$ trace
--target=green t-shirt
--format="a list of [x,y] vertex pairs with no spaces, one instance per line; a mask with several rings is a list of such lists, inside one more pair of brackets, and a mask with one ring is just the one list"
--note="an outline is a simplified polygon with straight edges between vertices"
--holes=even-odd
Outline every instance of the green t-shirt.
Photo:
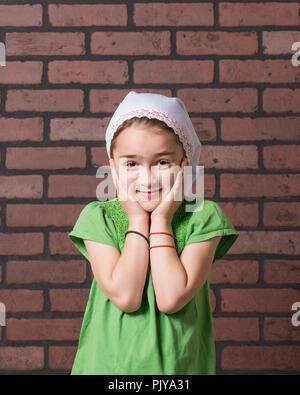
[[[71,374],[130,375],[188,375],[215,374],[215,349],[210,294],[209,277],[195,297],[180,310],[173,314],[163,313],[157,308],[150,270],[148,270],[140,308],[136,312],[126,313],[113,304],[100,287],[94,277],[82,324],[78,347]],[[201,211],[186,212],[185,206],[191,203],[184,200],[173,216],[172,227],[176,240],[176,250],[179,257],[185,245],[206,240],[216,236],[222,236],[215,253],[213,263],[224,256],[236,240],[239,234],[221,208],[217,203],[205,199]],[[93,200],[83,208],[73,229],[69,234],[71,240],[88,261],[89,259],[83,240],[87,239],[114,246],[122,253],[125,241],[125,233],[128,229],[129,223],[127,215],[117,198],[103,202]]]

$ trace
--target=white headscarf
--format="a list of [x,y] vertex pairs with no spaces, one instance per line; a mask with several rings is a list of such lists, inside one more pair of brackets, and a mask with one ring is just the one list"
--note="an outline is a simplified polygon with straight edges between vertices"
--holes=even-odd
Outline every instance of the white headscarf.
[[192,184],[196,177],[196,167],[198,163],[200,155],[201,145],[183,101],[176,97],[168,97],[160,94],[150,93],[137,93],[131,90],[119,105],[112,117],[107,128],[105,137],[106,141],[106,147],[108,156],[110,159],[110,150],[111,142],[116,131],[123,122],[134,117],[142,117],[155,118],[164,122],[173,129],[178,136],[184,148],[188,161],[188,165],[192,166]]

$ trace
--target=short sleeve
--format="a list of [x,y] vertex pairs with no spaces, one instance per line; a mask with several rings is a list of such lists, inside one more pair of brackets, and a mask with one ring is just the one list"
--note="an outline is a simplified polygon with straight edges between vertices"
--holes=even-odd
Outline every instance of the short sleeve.
[[200,211],[193,212],[189,221],[186,234],[185,245],[207,240],[216,236],[222,236],[222,237],[216,249],[215,255],[212,263],[219,259],[223,258],[237,239],[239,235],[233,225],[220,206],[215,202],[205,199],[203,207]]
[[99,242],[100,243],[107,244],[118,248],[116,232],[114,224],[105,209],[99,201],[93,201],[85,206],[81,212],[72,230],[68,235],[70,239],[87,260],[89,260],[88,254],[83,240],[85,239]]

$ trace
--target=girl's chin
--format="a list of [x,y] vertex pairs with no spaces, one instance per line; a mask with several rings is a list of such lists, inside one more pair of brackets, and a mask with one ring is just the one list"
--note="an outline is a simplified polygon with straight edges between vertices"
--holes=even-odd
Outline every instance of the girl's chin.
[[150,200],[138,199],[139,204],[141,205],[144,210],[148,212],[152,212],[160,203],[160,201],[156,200]]

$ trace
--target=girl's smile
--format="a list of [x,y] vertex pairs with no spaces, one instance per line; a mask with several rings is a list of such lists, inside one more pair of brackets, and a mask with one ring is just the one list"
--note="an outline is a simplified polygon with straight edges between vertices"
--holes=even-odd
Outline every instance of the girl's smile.
[[162,188],[159,188],[161,189],[150,191],[151,192],[138,190],[136,192],[140,194],[148,199],[150,199],[159,195],[159,194],[162,190]]

